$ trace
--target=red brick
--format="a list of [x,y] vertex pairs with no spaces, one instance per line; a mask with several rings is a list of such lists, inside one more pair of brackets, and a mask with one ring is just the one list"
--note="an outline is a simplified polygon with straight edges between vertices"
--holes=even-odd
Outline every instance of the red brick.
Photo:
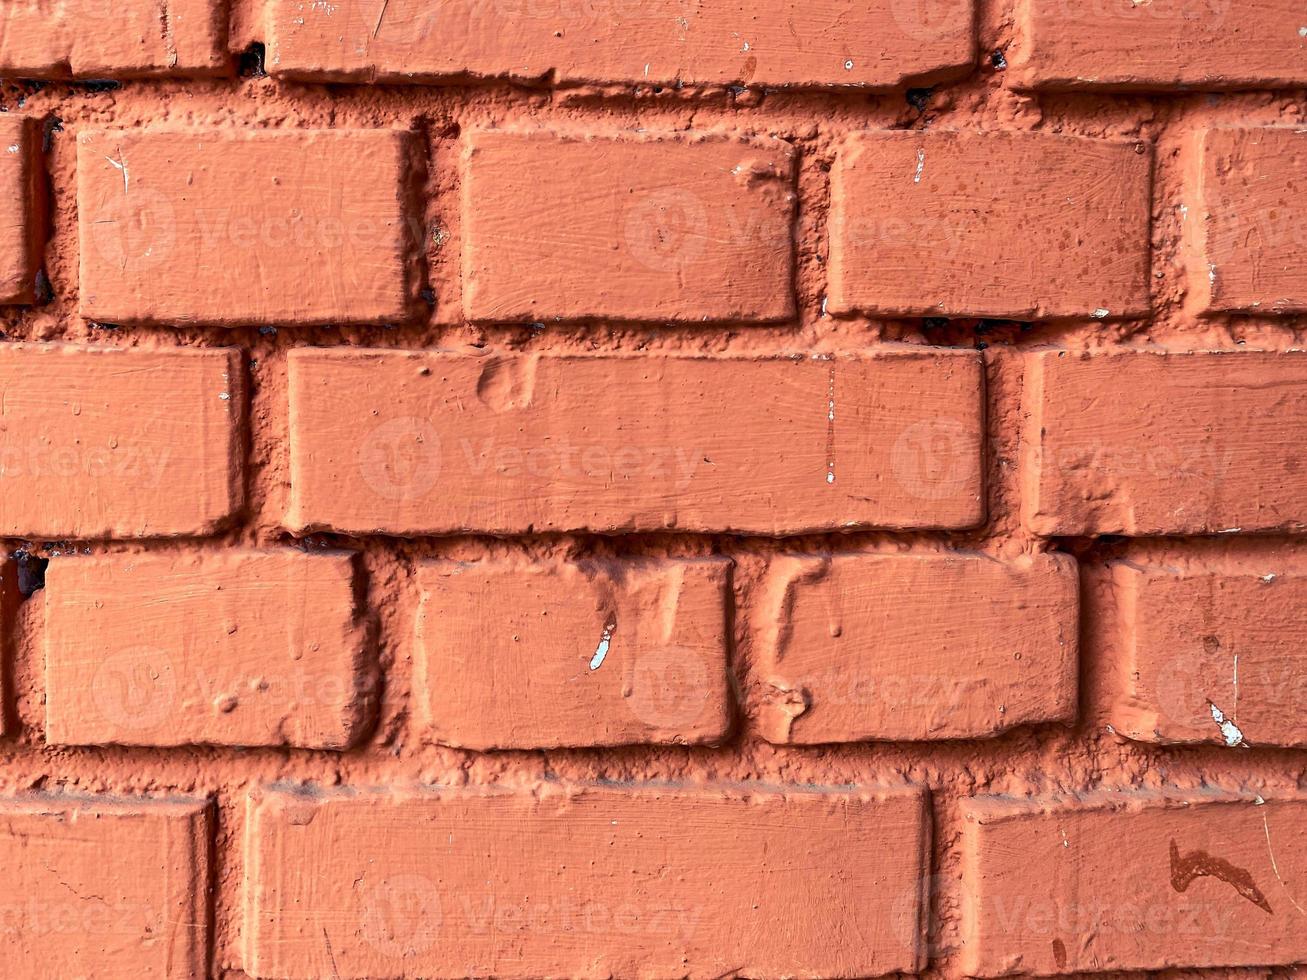
[[1307,422],[1307,353],[1262,351],[1169,353],[1152,350],[1081,352],[1048,350],[1029,356],[1025,381],[1026,432],[1023,441],[1023,505],[1026,525],[1045,535],[1123,534],[1137,536],[1307,528],[1307,480],[1294,434]]
[[1022,318],[1119,317],[1145,313],[1149,307],[1150,152],[1141,152],[1142,144],[1027,132],[883,132],[853,134],[841,149],[831,176],[829,310],[838,313],[983,316]]
[[6,976],[55,980],[71,978],[198,977],[207,975],[207,957],[210,815],[206,802],[177,799],[125,799],[41,794],[0,801],[0,831],[6,843],[0,850],[0,877],[7,883],[0,910],[5,941],[0,951],[0,971]]
[[477,749],[713,742],[725,736],[731,720],[727,668],[730,560],[708,559],[595,560],[574,563],[442,562],[422,566],[418,575],[423,593],[419,623],[418,698],[425,724],[439,742]]
[[[11,114],[0,116],[0,304],[30,303],[35,299],[38,272],[41,266],[44,240],[46,183],[38,122],[34,119]],[[0,26],[4,14],[0,11]]]
[[299,78],[409,82],[488,76],[532,80],[550,77],[562,83],[612,82],[658,86],[682,84],[881,88],[940,80],[966,70],[974,58],[973,13],[971,0],[783,0],[754,7],[726,0],[687,4],[680,0],[537,0],[486,5],[473,0],[387,0],[339,0],[328,5],[299,0],[275,0],[270,17],[270,71]]
[[1304,61],[1303,13],[1301,4],[1290,0],[1109,0],[1080,3],[1069,0],[1020,0],[1017,16],[1017,40],[1011,50],[1010,73],[1016,86],[1055,89],[1117,90],[1274,88],[1307,84],[1307,65]]
[[130,554],[53,560],[45,576],[46,738],[51,744],[119,744],[163,747],[202,743],[247,746],[278,745],[342,750],[356,741],[371,714],[373,689],[367,632],[355,603],[356,565],[349,555],[239,550],[195,553]]
[[257,977],[727,975],[871,976],[922,967],[919,928],[929,824],[921,792],[788,790],[737,784],[729,788],[540,786],[534,793],[462,790],[394,795],[378,793],[267,793],[250,805],[245,933],[246,971]]
[[[17,563],[0,554],[0,663],[12,664],[16,652],[15,625],[15,615],[22,596],[18,588]],[[12,680],[7,671],[0,671],[0,696],[7,704],[12,688]],[[0,710],[0,735],[4,735],[9,728],[6,712]]]
[[226,73],[230,63],[225,48],[227,14],[224,0],[57,0],[6,0],[0,11],[0,75],[35,78],[99,78],[159,75],[204,75]]
[[1307,578],[1301,561],[1285,558],[1222,560],[1215,564],[1187,563],[1177,556],[1174,565],[1141,567],[1124,561],[1111,569],[1118,632],[1113,639],[1118,653],[1111,721],[1118,733],[1137,740],[1170,744],[1208,742],[1233,746],[1307,746],[1307,720],[1300,707],[1307,702]]
[[465,310],[470,319],[488,321],[583,319],[714,321],[786,319],[794,314],[793,280],[794,149],[781,140],[737,140],[714,135],[625,135],[614,137],[482,131],[472,136],[465,151],[462,191],[465,244],[463,255]]
[[1073,719],[1077,708],[1077,572],[1075,562],[1065,555],[1041,554],[1003,563],[977,554],[842,554],[838,555],[789,555],[773,559],[756,611],[758,673],[763,699],[757,718],[765,738],[777,743],[811,744],[865,740],[917,740],[986,737],[1019,725]]
[[9,343],[0,346],[0,534],[6,537],[94,539],[208,534],[223,524],[242,506],[244,493],[241,469],[244,386],[242,354],[234,349],[177,349],[159,350]]
[[1280,127],[1253,129],[1211,129],[1194,136],[1187,168],[1185,239],[1190,291],[1197,305],[1209,312],[1301,313],[1307,311],[1307,186],[1301,175],[1307,170],[1307,130]]
[[348,533],[426,534],[585,530],[607,533],[671,529],[778,534],[863,527],[970,527],[983,519],[981,456],[983,418],[981,363],[974,352],[892,346],[876,352],[832,356],[500,355],[311,349],[290,352],[291,451],[289,527],[299,530],[330,528]]
[[1307,798],[1296,796],[1262,803],[1250,794],[1239,797],[1206,790],[1168,796],[1144,791],[1039,800],[992,797],[964,801],[962,947],[960,969],[967,976],[1045,975],[1122,970],[1159,970],[1180,967],[1231,967],[1301,962],[1307,955],[1307,930],[1302,929],[1302,883],[1307,880],[1307,839],[1301,832],[1307,816]]
[[94,320],[151,324],[176,322],[221,325],[382,322],[407,317],[410,283],[411,230],[406,222],[409,135],[396,130],[351,130],[151,129],[85,132],[79,136],[78,190],[82,314]]

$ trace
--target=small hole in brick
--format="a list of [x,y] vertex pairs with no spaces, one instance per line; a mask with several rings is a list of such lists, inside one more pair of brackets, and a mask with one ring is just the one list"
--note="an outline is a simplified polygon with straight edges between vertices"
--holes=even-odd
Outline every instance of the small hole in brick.
[[436,295],[434,289],[430,287],[426,287],[421,290],[419,295],[422,301],[432,308],[436,307]]
[[261,78],[266,77],[265,62],[265,45],[261,42],[253,42],[239,55],[239,75],[244,78]]
[[60,118],[52,115],[46,119],[43,125],[42,146],[44,152],[49,153],[52,147],[54,134],[63,131],[63,126]]
[[923,319],[923,328],[928,329],[942,329],[947,328],[950,324],[950,319],[943,317],[928,317]]
[[39,590],[44,588],[45,582],[45,574],[49,563],[49,559],[31,554],[25,550],[21,549],[14,552],[12,556],[17,566],[17,582],[20,593],[25,597],[29,597]]
[[84,92],[94,94],[115,91],[121,87],[121,83],[117,81],[106,79],[92,79],[84,81],[72,83],[77,87],[81,88]]
[[1001,49],[994,49],[990,56],[990,63],[993,68],[998,71],[1004,71],[1007,67],[1007,63],[1004,51]]
[[34,288],[35,304],[41,306],[47,305],[54,299],[54,292],[49,278],[44,269],[40,269],[37,273],[35,280]]
[[933,94],[933,88],[909,88],[905,94],[905,98],[908,104],[919,112],[924,112]]

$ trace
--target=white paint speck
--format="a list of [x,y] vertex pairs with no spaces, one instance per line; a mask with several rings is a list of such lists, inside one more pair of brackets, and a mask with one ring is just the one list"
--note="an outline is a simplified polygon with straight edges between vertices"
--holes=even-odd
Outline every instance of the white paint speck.
[[1300,37],[1307,38],[1307,26],[1303,26],[1298,29],[1298,33]]
[[1236,726],[1234,722],[1228,719],[1219,707],[1209,702],[1212,718],[1219,727],[1227,747],[1238,747],[1246,745],[1242,731]]
[[854,62],[851,58],[844,63],[844,70],[848,71],[852,70],[854,66]]
[[106,155],[105,159],[114,167],[122,173],[125,193],[129,191],[129,185],[130,177],[128,167],[123,154],[119,150],[120,161]]
[[1110,310],[1103,308],[1098,308],[1093,312],[1092,316],[1097,319],[1104,319],[1110,315]]
[[742,52],[748,52],[751,46],[749,42],[745,41],[742,45]]
[[1277,573],[1269,573],[1260,577],[1260,581],[1265,584],[1269,584],[1275,581],[1277,577]]
[[230,399],[229,393],[224,391],[225,392],[220,392],[219,397],[222,400],[226,401]]
[[925,153],[924,148],[918,148],[916,152],[917,156],[917,160],[916,167],[913,179],[914,183],[920,183],[923,174],[924,168]]
[[14,144],[7,147],[7,152],[11,154],[17,154],[19,151],[19,144]]
[[616,627],[616,620],[610,619],[605,625],[595,652],[589,664],[589,670],[594,671],[601,667],[609,651],[613,634]]

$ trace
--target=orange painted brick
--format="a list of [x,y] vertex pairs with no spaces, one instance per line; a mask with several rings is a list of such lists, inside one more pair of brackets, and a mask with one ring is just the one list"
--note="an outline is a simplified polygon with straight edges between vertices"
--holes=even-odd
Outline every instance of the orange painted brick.
[[1221,128],[1206,130],[1193,137],[1186,175],[1185,241],[1190,290],[1199,306],[1209,312],[1301,313],[1307,310],[1307,186],[1301,178],[1307,166],[1307,129],[1275,127],[1254,129]]
[[615,137],[485,131],[472,135],[463,155],[464,306],[470,319],[494,321],[572,319],[715,321],[784,319],[794,315],[792,227],[795,208],[793,147],[779,139],[743,140],[708,134],[624,135]]
[[929,829],[920,791],[799,790],[743,785],[560,788],[557,784],[526,793],[482,789],[405,794],[268,792],[252,800],[248,826],[244,969],[255,977],[501,976],[783,976],[869,976],[922,967],[920,928]]
[[917,740],[986,737],[1019,725],[1073,719],[1077,708],[1077,571],[1075,562],[1065,555],[1041,554],[1005,563],[980,555],[843,554],[775,557],[756,610],[757,672],[763,691],[757,719],[765,738],[776,743],[810,744],[864,740]]
[[1292,0],[1096,0],[1084,4],[1064,0],[1020,0],[1017,16],[1017,40],[1011,52],[1010,67],[1015,85],[1047,89],[1126,90],[1171,89],[1221,89],[1299,87],[1307,82],[1302,5]]
[[36,78],[108,78],[160,75],[207,75],[227,72],[230,63],[226,50],[226,0],[7,0],[0,8],[0,76]]
[[206,802],[177,799],[130,799],[40,794],[0,801],[0,875],[7,884],[0,908],[5,942],[0,947],[0,972],[6,976],[48,980],[88,977],[123,980],[147,976],[180,979],[207,975],[210,814]]
[[177,322],[222,325],[380,322],[406,318],[411,284],[412,232],[406,220],[410,147],[408,134],[395,130],[352,130],[152,129],[82,132],[78,146],[78,197],[82,314],[101,321],[169,324]]
[[584,530],[606,533],[661,530],[740,531],[772,535],[861,527],[970,527],[982,520],[983,375],[977,354],[969,351],[888,347],[878,351],[828,356],[502,355],[304,348],[290,352],[290,528],[399,535]]
[[267,745],[343,749],[354,743],[370,719],[374,690],[368,634],[356,604],[356,563],[349,555],[237,550],[183,554],[129,554],[53,560],[46,574],[46,739],[51,744],[123,744],[161,747],[203,743],[245,746]]
[[9,114],[0,116],[0,304],[30,303],[35,299],[38,273],[41,266],[45,229],[46,185],[39,127],[35,119]]
[[964,801],[961,971],[967,976],[1052,975],[1119,970],[1161,970],[1179,967],[1231,967],[1302,962],[1307,956],[1307,931],[1302,928],[1307,876],[1307,799],[1298,795],[1275,801],[1204,790],[1170,796],[1144,791],[1037,800],[991,797]]
[[1213,564],[1185,563],[1178,556],[1174,565],[1141,566],[1123,561],[1112,568],[1112,593],[1115,598],[1117,631],[1112,639],[1120,657],[1115,669],[1116,691],[1110,715],[1115,731],[1132,739],[1170,744],[1211,742],[1231,746],[1307,746],[1307,719],[1300,707],[1307,702],[1307,578],[1302,562],[1286,558],[1223,560]]
[[419,623],[418,700],[427,726],[439,742],[477,749],[714,742],[726,735],[731,719],[727,667],[730,560],[710,559],[597,560],[574,563],[432,563],[418,571],[423,594]]
[[1023,318],[1116,317],[1145,313],[1149,307],[1151,154],[1140,144],[1032,132],[883,132],[856,133],[843,144],[831,176],[829,310],[838,313],[983,316]]
[[584,3],[553,0],[484,4],[474,0],[341,0],[325,6],[304,0],[275,0],[270,18],[270,71],[301,78],[406,82],[474,77],[551,78],[563,83],[608,82],[662,86],[685,84],[832,87],[886,87],[940,80],[966,70],[974,56],[972,0],[781,0],[757,7],[728,0],[588,0]]
[[6,537],[93,539],[207,534],[226,522],[244,503],[241,428],[245,402],[242,354],[235,349],[182,349],[104,348],[12,343],[0,345],[0,533]]
[[1296,433],[1307,421],[1307,353],[1246,351],[1174,353],[1145,350],[1088,353],[1051,350],[1029,355],[1025,381],[1026,430],[1023,440],[1023,506],[1025,523],[1038,533],[1050,535],[1123,534],[1137,536],[1307,528],[1307,471],[1301,467]]

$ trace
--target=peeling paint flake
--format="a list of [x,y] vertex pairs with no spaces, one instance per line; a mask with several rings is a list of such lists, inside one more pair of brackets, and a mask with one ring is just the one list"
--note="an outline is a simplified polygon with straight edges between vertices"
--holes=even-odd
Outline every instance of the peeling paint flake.
[[594,672],[601,667],[609,651],[613,635],[617,625],[615,616],[610,616],[606,622],[599,642],[595,652],[589,664],[589,669]]

